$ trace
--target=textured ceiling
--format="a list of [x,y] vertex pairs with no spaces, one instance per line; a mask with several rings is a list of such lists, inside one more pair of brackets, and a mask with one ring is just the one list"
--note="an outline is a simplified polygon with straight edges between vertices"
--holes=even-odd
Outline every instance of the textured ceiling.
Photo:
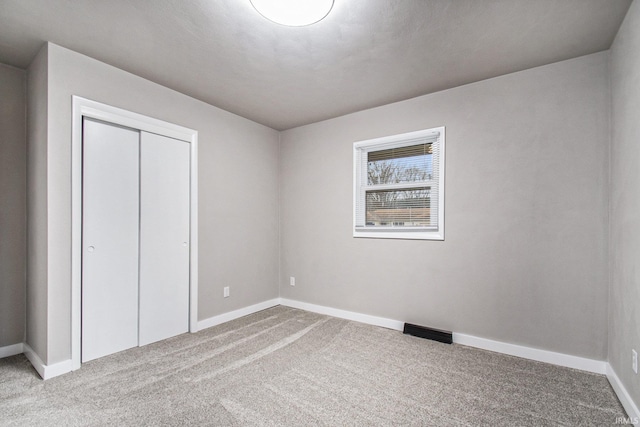
[[229,111],[279,130],[286,129],[504,74],[608,49],[632,0],[336,0],[333,10],[325,20],[308,27],[285,27],[266,20],[254,10],[248,0],[0,0],[0,62],[25,69],[44,42],[49,41],[105,62]]

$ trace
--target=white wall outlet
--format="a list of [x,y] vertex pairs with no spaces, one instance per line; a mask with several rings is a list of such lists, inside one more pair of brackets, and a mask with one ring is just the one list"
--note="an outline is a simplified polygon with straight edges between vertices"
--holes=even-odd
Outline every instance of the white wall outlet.
[[223,297],[225,298],[229,297],[230,293],[230,289],[228,286],[223,288]]
[[290,286],[295,286],[295,277],[291,276],[290,279]]
[[632,368],[635,374],[639,373],[638,372],[638,355],[636,351],[637,350],[632,349]]

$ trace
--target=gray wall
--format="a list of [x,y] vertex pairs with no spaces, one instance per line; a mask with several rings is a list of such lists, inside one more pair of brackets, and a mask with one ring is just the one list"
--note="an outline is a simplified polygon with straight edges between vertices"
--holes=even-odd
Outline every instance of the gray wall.
[[611,220],[610,235],[610,257],[611,279],[609,321],[609,362],[636,404],[640,404],[640,377],[631,370],[631,348],[640,352],[640,170],[640,2],[634,1],[611,48],[612,114],[611,181],[610,216]]
[[45,45],[36,56],[28,68],[27,91],[27,130],[28,134],[27,203],[27,301],[26,342],[40,357],[43,361],[47,361],[47,317],[48,313],[47,300],[48,241],[47,230],[47,175],[48,171],[47,158],[47,129],[48,93],[47,64],[48,47]]
[[[286,298],[410,322],[496,340],[605,361],[607,354],[607,212],[609,117],[608,51],[488,80],[286,131],[281,134],[281,264],[280,295]],[[446,125],[446,240],[442,242],[352,238],[352,144],[356,141],[428,128]],[[289,276],[296,276],[296,287],[288,286]]]
[[0,64],[0,347],[21,343],[24,341],[26,274],[26,103],[26,73],[22,70]]
[[[39,238],[48,239],[48,266],[46,283],[37,285],[47,287],[47,310],[48,352],[45,363],[51,364],[70,358],[71,205],[71,96],[76,95],[198,130],[199,134],[199,297],[198,316],[200,320],[270,299],[278,296],[278,132],[82,55],[53,44],[48,44],[48,110],[47,175],[48,231]],[[231,297],[223,300],[222,291],[224,286],[231,286]]]

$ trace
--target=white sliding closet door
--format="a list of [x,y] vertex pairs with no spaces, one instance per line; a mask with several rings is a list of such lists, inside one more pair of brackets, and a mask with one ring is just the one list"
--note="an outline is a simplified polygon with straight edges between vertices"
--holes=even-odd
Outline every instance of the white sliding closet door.
[[171,337],[188,331],[189,322],[190,196],[190,143],[150,133],[141,132],[140,187],[140,309],[139,346]]
[[139,167],[139,132],[129,129],[84,118],[83,137],[83,220],[82,253],[82,356],[83,362],[133,347],[138,346],[138,305]]

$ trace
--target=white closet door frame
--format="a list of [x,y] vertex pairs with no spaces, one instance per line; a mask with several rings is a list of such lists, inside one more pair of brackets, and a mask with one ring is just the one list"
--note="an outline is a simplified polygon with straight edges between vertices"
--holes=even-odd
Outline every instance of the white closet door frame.
[[197,149],[198,135],[197,131],[77,96],[72,96],[72,261],[71,324],[71,351],[72,371],[81,368],[81,298],[82,276],[82,144],[83,136],[82,127],[83,117],[96,119],[106,122],[181,140],[190,143],[190,252],[189,323],[189,332],[197,332],[198,282],[198,191],[197,178],[198,174]]

